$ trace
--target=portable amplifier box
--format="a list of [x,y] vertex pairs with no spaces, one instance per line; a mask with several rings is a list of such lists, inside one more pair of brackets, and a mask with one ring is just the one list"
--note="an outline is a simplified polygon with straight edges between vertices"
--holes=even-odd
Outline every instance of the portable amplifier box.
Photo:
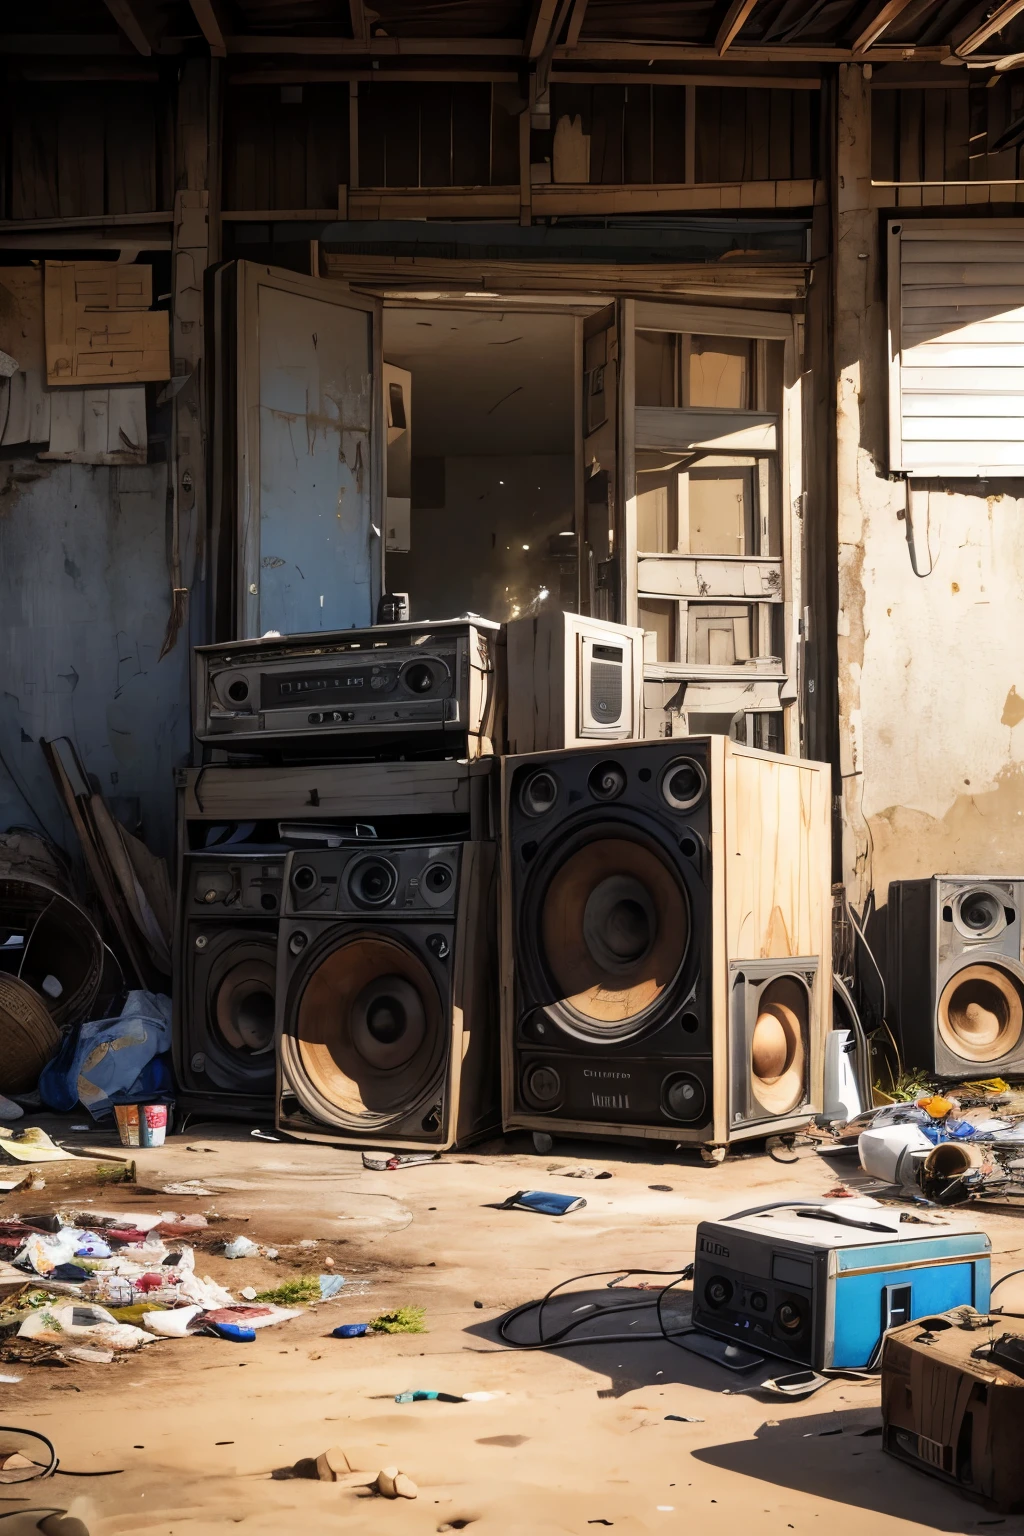
[[407,754],[443,751],[470,758],[502,750],[504,727],[497,648],[501,627],[482,618],[401,624],[309,635],[279,636],[195,647],[195,735],[207,745],[307,756],[329,751],[334,758],[399,747]]
[[845,1205],[786,1204],[743,1213],[727,1220],[703,1222],[698,1225],[693,1285],[693,1323],[697,1329],[815,1370],[874,1368],[886,1331],[917,1318],[964,1305],[987,1309],[990,1289],[990,1240],[980,1232],[902,1230],[887,1208]]

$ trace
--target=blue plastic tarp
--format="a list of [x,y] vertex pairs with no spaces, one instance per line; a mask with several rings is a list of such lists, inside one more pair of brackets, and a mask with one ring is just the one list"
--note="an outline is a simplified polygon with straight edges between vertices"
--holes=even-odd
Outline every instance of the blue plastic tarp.
[[150,1102],[169,1096],[173,1084],[168,1060],[171,1043],[171,999],[164,995],[141,990],[130,992],[120,1016],[87,1022],[69,1034],[57,1055],[45,1067],[39,1079],[39,1092],[44,1104],[53,1111],[69,1112],[80,1102],[95,1120],[111,1113],[116,1103]]

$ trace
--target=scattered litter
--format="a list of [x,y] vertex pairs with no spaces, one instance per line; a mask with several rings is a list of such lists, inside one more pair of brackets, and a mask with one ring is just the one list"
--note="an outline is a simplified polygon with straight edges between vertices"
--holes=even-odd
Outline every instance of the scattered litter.
[[663,1192],[672,1192],[673,1186],[662,1184],[653,1184],[647,1187],[652,1191]]
[[249,1301],[254,1301],[257,1297],[257,1292],[255,1288],[251,1286],[245,1286],[239,1293],[242,1298]]
[[343,1289],[346,1283],[344,1275],[323,1274],[319,1276],[320,1299],[326,1300],[336,1297]]
[[233,1342],[255,1342],[256,1334],[253,1328],[231,1323],[210,1322],[203,1325],[203,1331],[217,1337]]
[[418,1494],[417,1485],[405,1474],[396,1467],[390,1467],[381,1470],[378,1474],[375,1485],[379,1493],[388,1498],[403,1497],[409,1499],[415,1499]]
[[116,1352],[135,1350],[145,1344],[154,1342],[154,1335],[132,1325],[118,1322],[111,1313],[96,1304],[77,1304],[35,1310],[20,1324],[17,1337],[62,1344],[66,1341],[91,1339],[106,1345]]
[[225,1258],[233,1260],[241,1258],[253,1257],[259,1254],[259,1249],[258,1245],[242,1234],[225,1245],[224,1252]]
[[389,1334],[406,1334],[426,1332],[425,1321],[425,1308],[418,1306],[407,1306],[381,1313],[371,1320],[369,1326],[372,1331]]
[[351,1323],[338,1326],[332,1332],[332,1336],[338,1338],[351,1338],[365,1336],[370,1330],[370,1323]]
[[396,1395],[394,1401],[399,1404],[422,1401],[440,1401],[448,1403],[458,1403],[465,1400],[462,1396],[448,1393],[434,1389],[410,1389]]
[[46,1132],[38,1127],[28,1127],[13,1132],[0,1125],[0,1153],[18,1162],[27,1163],[66,1161],[75,1160],[75,1154],[64,1149],[54,1143]]
[[521,1209],[552,1216],[563,1216],[586,1206],[586,1200],[582,1197],[575,1197],[564,1194],[539,1191],[519,1191],[501,1203],[500,1209]]
[[810,1370],[803,1370],[764,1380],[756,1390],[776,1396],[797,1399],[809,1396],[828,1383],[828,1378]]
[[72,1124],[70,1128],[72,1132],[82,1133],[83,1132],[87,1132],[92,1128],[85,1124]]
[[67,1358],[81,1363],[96,1364],[110,1364],[115,1357],[114,1349],[95,1346],[84,1345],[70,1347],[65,1351]]
[[575,1165],[562,1168],[549,1170],[553,1176],[581,1179],[609,1179],[613,1176],[610,1171],[599,1170],[591,1165]]
[[425,1152],[402,1154],[377,1153],[364,1151],[362,1155],[363,1168],[373,1171],[386,1171],[413,1166],[428,1164],[438,1159],[440,1154],[436,1152]]
[[706,1421],[702,1418],[673,1414],[665,1415],[666,1421],[670,1421],[690,1423],[703,1423]]
[[686,1350],[735,1371],[744,1372],[754,1369],[764,1364],[764,1356],[746,1348],[695,1331],[679,1335],[676,1342]]
[[8,1374],[0,1374],[0,1384],[16,1384],[21,1382],[22,1377]]
[[168,1107],[165,1102],[148,1104],[136,1103],[119,1104],[114,1105],[115,1118],[122,1146],[148,1148],[164,1146],[168,1122]]
[[252,1137],[258,1139],[270,1142],[279,1143],[281,1138],[265,1132],[258,1128],[253,1128],[250,1133]]
[[203,1309],[196,1304],[157,1311],[144,1312],[141,1319],[143,1325],[148,1331],[161,1337],[174,1338],[184,1338],[189,1330],[189,1326],[195,1318],[201,1314]]
[[475,1391],[462,1394],[462,1400],[469,1402],[483,1402],[492,1400],[509,1395],[508,1393],[501,1391]]
[[206,1187],[196,1180],[178,1181],[162,1187],[162,1192],[169,1195],[208,1196],[212,1195],[216,1192]]

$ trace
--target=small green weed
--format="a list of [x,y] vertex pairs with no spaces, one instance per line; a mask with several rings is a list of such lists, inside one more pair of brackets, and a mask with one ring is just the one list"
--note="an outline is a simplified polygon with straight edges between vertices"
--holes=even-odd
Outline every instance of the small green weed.
[[426,1332],[425,1321],[425,1308],[418,1306],[406,1306],[380,1314],[371,1320],[369,1326],[372,1331],[389,1334],[409,1334]]
[[274,1289],[257,1293],[256,1301],[260,1302],[285,1306],[308,1303],[320,1299],[320,1284],[316,1277],[304,1276],[287,1280]]

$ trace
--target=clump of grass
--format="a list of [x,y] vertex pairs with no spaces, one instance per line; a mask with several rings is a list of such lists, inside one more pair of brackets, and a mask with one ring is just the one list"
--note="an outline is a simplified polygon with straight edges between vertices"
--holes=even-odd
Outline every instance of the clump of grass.
[[369,1322],[371,1331],[389,1334],[409,1334],[426,1332],[425,1321],[425,1308],[418,1306],[406,1306],[379,1314]]
[[932,1091],[932,1081],[925,1071],[918,1069],[913,1069],[902,1072],[895,1080],[889,1092],[891,1097],[898,1102],[912,1102]]
[[318,1278],[303,1276],[287,1280],[274,1289],[257,1293],[256,1301],[266,1303],[286,1306],[311,1302],[320,1298],[320,1288]]

